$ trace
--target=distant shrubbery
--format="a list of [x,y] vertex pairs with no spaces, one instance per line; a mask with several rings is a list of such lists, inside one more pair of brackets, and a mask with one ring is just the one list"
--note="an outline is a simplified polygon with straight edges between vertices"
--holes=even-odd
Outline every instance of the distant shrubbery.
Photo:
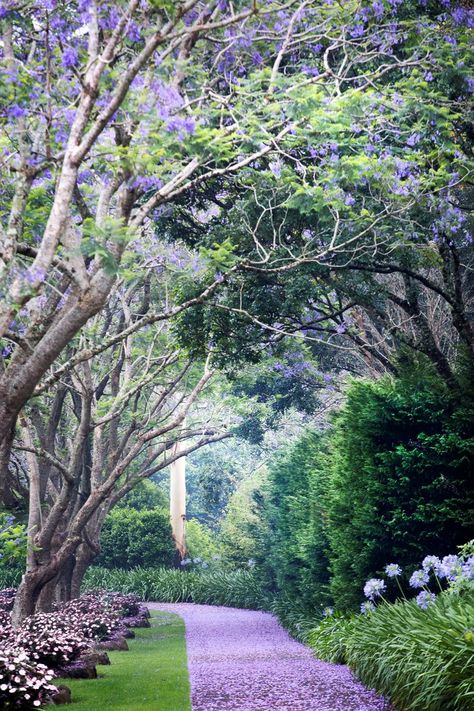
[[169,513],[165,508],[142,509],[117,507],[111,511],[105,520],[100,539],[101,545],[101,553],[96,562],[101,566],[109,568],[124,568],[129,569],[138,565],[151,566],[172,565],[175,554],[175,546],[173,541],[169,519]]
[[260,582],[252,570],[186,570],[146,568],[139,567],[131,570],[110,570],[102,568],[90,568],[84,582],[84,589],[101,588],[125,593],[134,592],[142,599],[168,603],[189,602],[253,609],[263,609],[268,602],[262,593]]

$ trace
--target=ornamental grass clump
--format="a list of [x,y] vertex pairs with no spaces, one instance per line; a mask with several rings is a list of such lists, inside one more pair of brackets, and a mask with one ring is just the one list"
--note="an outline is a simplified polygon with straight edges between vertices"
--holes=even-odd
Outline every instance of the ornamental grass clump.
[[94,568],[89,570],[86,576],[84,586],[89,591],[98,588],[125,593],[134,593],[144,600],[168,603],[189,602],[253,609],[263,609],[265,602],[257,575],[253,569],[231,571],[210,569],[184,570],[161,568],[138,568],[130,570]]
[[420,711],[472,711],[474,705],[474,593],[460,595],[443,592],[431,599],[429,604],[420,604],[420,600],[398,601],[394,604],[382,603],[369,615],[354,618],[345,646],[346,661],[363,683],[390,697],[396,707]]
[[347,657],[347,645],[352,633],[355,624],[356,616],[353,614],[345,614],[337,612],[328,615],[320,622],[318,626],[312,629],[307,636],[307,643],[318,658],[324,661],[340,664],[346,663]]

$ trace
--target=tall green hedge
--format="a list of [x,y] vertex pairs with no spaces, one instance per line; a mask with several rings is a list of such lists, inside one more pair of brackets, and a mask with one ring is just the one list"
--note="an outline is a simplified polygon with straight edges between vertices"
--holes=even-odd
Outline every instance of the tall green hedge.
[[345,403],[324,435],[309,432],[269,466],[269,503],[262,514],[267,518],[269,534],[261,556],[263,566],[280,595],[309,609],[321,609],[330,600],[341,610],[356,609],[361,601],[361,591],[367,578],[377,575],[387,563],[398,562],[409,572],[427,554],[448,555],[474,535],[474,502],[472,404],[468,391],[450,391],[426,365],[420,364],[410,366],[399,378],[386,377],[376,381],[354,380],[348,389]]

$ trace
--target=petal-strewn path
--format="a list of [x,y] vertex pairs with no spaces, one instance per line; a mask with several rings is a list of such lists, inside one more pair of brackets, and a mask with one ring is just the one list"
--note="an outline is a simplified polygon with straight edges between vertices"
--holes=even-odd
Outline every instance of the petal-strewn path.
[[273,616],[267,613],[221,607],[189,604],[170,604],[150,603],[150,608],[173,612],[181,616],[185,622],[193,711],[389,711],[389,705],[372,691],[368,690],[356,681],[347,667],[325,663],[313,658],[308,648],[290,638]]

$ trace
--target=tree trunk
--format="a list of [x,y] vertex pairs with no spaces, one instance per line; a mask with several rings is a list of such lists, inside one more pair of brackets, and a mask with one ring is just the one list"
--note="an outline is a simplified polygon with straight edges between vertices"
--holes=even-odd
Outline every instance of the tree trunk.
[[76,553],[75,562],[71,577],[70,598],[71,600],[80,596],[82,583],[86,572],[96,555],[86,544],[82,544]]
[[[186,517],[186,490],[185,467],[185,457],[181,457],[174,461],[170,466],[170,514],[173,536],[176,545],[177,553],[180,559],[184,558],[186,554],[185,529]],[[174,455],[183,449],[182,442],[177,442],[173,451]]]
[[12,622],[14,626],[19,626],[25,618],[35,613],[40,595],[45,585],[55,577],[57,570],[53,563],[50,564],[24,574],[15,598],[14,607],[12,613]]

